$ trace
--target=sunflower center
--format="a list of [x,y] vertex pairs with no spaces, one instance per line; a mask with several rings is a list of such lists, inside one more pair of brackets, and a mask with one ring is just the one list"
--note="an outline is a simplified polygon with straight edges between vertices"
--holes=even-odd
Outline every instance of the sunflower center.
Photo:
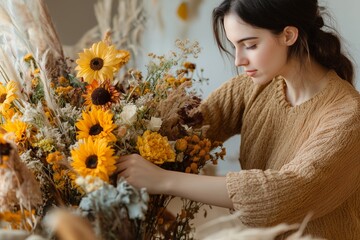
[[92,92],[91,97],[92,103],[95,105],[103,105],[111,101],[111,96],[110,92],[105,89],[101,87],[98,87]]
[[10,151],[12,148],[10,144],[8,143],[4,143],[6,144],[0,144],[0,157],[3,156],[9,156],[10,152]]
[[91,69],[96,71],[97,70],[103,69],[102,68],[104,64],[104,62],[102,58],[93,58],[90,63],[90,67]]
[[101,124],[97,124],[95,125],[94,125],[90,128],[89,133],[91,135],[96,135],[100,134],[103,130],[103,128],[99,125]]
[[94,169],[96,169],[98,163],[98,159],[97,155],[91,155],[89,156],[88,156],[85,162],[87,168]]
[[4,102],[6,99],[7,94],[5,93],[1,95],[0,96],[0,103],[4,103]]

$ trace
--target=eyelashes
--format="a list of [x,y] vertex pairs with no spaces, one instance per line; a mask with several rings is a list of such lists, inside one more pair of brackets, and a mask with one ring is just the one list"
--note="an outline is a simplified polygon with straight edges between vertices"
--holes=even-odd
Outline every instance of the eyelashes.
[[[245,49],[248,50],[256,49],[257,48],[257,44],[253,44],[253,45],[246,47],[245,45]],[[237,48],[235,46],[231,44],[231,48],[234,50]]]
[[248,47],[246,47],[247,50],[256,49],[257,47],[257,45],[255,44],[253,45],[252,45]]

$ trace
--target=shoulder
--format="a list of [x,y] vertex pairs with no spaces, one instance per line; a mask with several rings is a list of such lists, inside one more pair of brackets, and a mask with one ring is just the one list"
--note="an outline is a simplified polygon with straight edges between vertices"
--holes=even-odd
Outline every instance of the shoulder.
[[343,107],[346,110],[354,111],[359,113],[360,111],[360,95],[359,93],[354,86],[353,86],[348,82],[342,79],[337,75],[335,71],[329,71],[331,72],[327,75],[330,79],[330,93],[328,97],[328,100],[335,104],[334,105],[334,106],[339,108]]
[[322,104],[324,111],[320,111],[323,117],[329,120],[332,119],[333,124],[338,125],[347,125],[360,128],[360,95],[358,91],[351,84],[346,81],[342,79],[332,70],[331,73],[327,75],[330,79],[329,88],[326,96],[321,100],[325,101]]

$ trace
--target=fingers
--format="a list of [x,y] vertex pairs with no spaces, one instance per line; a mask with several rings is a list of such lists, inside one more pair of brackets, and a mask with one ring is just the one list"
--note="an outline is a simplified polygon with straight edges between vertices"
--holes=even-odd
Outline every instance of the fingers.
[[116,170],[115,170],[114,174],[119,174],[123,176],[124,172],[132,165],[135,158],[137,158],[138,155],[136,154],[133,154],[129,155],[122,156],[118,159],[117,160],[115,166],[116,166]]
[[126,170],[127,163],[125,162],[120,162],[119,164],[119,162],[115,164],[116,170],[115,169],[114,174],[120,174],[124,171]]
[[131,159],[136,158],[137,154],[132,154],[130,155],[126,155],[122,156],[117,159],[117,163],[124,162]]

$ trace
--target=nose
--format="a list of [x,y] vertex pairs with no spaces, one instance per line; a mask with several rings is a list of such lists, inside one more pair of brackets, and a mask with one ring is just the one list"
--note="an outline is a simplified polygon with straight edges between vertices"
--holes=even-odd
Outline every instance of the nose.
[[248,65],[249,62],[247,57],[242,53],[238,50],[236,50],[235,57],[235,66],[240,67],[240,66],[244,66]]

